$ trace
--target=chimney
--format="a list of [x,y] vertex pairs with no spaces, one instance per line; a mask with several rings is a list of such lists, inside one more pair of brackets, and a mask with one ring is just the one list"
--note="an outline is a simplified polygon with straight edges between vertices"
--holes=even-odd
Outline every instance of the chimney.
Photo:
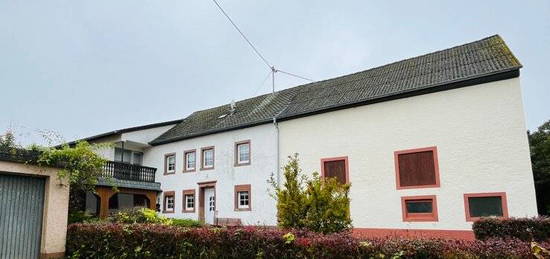
[[230,112],[231,116],[235,111],[236,107],[235,101],[233,99],[230,104]]

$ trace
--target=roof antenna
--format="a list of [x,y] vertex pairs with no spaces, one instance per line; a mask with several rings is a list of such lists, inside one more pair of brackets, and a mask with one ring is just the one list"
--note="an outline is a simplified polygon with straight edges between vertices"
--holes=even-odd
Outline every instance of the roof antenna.
[[231,116],[235,111],[236,107],[235,101],[233,99],[230,104],[230,112]]

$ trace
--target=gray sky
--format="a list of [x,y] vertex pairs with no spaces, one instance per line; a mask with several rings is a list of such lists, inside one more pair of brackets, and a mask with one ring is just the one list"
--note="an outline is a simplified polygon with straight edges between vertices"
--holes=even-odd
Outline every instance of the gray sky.
[[[0,85],[2,100],[0,104],[0,131],[10,128],[16,131],[22,143],[41,142],[36,130],[52,130],[60,133],[68,140],[131,126],[182,118],[195,111],[270,92],[270,82],[261,83],[268,74],[266,66],[253,53],[210,0],[96,0],[92,1],[72,0],[1,0],[0,5]],[[318,80],[356,72],[388,63],[465,43],[495,34],[501,35],[525,67],[520,71],[528,129],[533,129],[550,118],[550,1],[372,1],[218,0],[269,61],[284,70]],[[279,74],[276,81],[278,90],[306,82]]]

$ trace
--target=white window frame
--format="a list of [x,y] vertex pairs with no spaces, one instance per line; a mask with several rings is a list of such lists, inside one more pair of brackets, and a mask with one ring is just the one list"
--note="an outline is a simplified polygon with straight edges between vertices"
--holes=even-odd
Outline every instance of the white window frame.
[[[166,173],[175,173],[176,169],[176,155],[174,154],[168,154],[170,155],[166,155],[165,159],[166,167]],[[171,163],[170,162],[171,158],[173,160],[173,164]],[[170,168],[172,164],[173,166],[173,168],[171,170]]]
[[[188,211],[193,211],[195,207],[195,195],[193,194],[186,194],[184,195],[185,203],[185,210]],[[189,198],[193,199],[191,201],[193,206],[189,207],[190,202]]]
[[[214,168],[215,162],[215,153],[214,148],[204,148],[201,153],[202,157],[202,162],[201,160],[202,165],[202,169],[210,169]],[[212,164],[210,165],[207,164],[207,158],[206,154],[208,153],[211,153],[211,160]]]
[[[196,151],[186,151],[185,154],[185,159],[184,157],[185,163],[185,171],[192,171],[196,170],[196,157],[197,159]],[[190,155],[193,155],[193,160],[192,167],[189,167],[189,163],[190,159],[189,160]]]
[[[250,207],[250,192],[248,191],[240,191],[237,193],[238,201],[238,208],[241,209],[249,209]],[[240,204],[243,202],[241,201],[246,201],[246,205]],[[242,195],[245,193],[246,193],[246,197],[244,199]]]
[[[175,196],[173,195],[169,195],[171,196],[165,196],[164,199],[165,204],[166,202],[165,211],[168,212],[174,212],[175,208]],[[170,209],[170,205],[172,206]],[[171,199],[171,203],[170,201]]]
[[[241,142],[237,142],[236,145],[236,164],[239,165],[245,165],[250,164],[251,160],[251,146],[250,141],[245,141]],[[246,146],[248,149],[248,160],[241,160],[241,152],[244,152],[242,148]]]

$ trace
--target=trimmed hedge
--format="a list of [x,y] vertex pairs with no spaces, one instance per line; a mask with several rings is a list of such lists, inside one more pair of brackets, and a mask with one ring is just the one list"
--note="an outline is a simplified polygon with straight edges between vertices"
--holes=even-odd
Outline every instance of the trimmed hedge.
[[[385,239],[359,240],[345,233],[325,235],[302,231],[289,232],[274,228],[256,228],[252,227],[236,228],[184,228],[172,226],[145,224],[73,224],[68,227],[67,246],[67,255],[74,258],[393,258],[527,258],[532,257],[529,243],[516,240],[498,240],[476,241],[425,239]],[[549,247],[550,243],[543,243],[542,247]]]
[[546,217],[534,217],[532,218],[512,218],[508,219],[484,218],[474,222],[472,228],[477,239],[482,240],[493,238],[516,238],[525,241],[546,241],[550,240],[550,218]]

